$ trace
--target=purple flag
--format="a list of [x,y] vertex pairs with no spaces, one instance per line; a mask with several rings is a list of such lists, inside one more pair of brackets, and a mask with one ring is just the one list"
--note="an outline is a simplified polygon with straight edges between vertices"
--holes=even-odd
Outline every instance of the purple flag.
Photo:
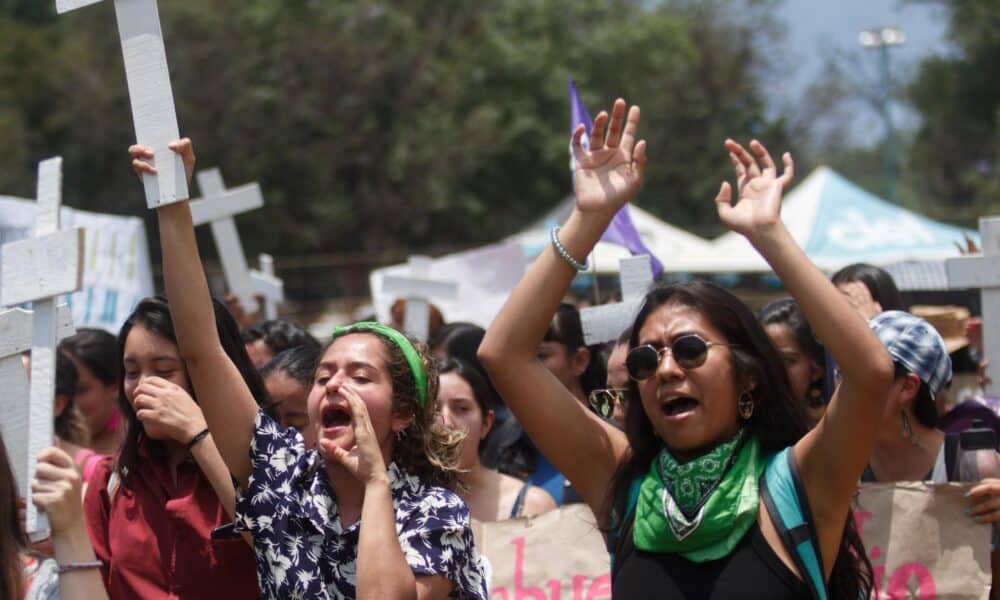
[[[600,240],[626,247],[632,255],[649,255],[654,277],[659,277],[663,269],[662,264],[644,244],[632,220],[628,209],[629,205],[625,204],[616,214],[609,226],[602,236]],[[571,137],[578,124],[583,123],[585,127],[585,134],[581,141],[583,147],[589,150],[589,138],[593,123],[591,118],[578,93],[574,81],[569,79],[569,92],[571,108],[571,124],[570,129]],[[572,169],[573,161],[572,148],[570,148],[570,161]]]

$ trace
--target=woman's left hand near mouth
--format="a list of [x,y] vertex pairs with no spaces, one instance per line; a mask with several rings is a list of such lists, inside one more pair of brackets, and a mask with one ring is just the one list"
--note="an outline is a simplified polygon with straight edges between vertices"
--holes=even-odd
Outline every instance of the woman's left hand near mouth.
[[389,481],[384,459],[365,404],[353,389],[342,387],[340,391],[348,402],[351,411],[355,445],[348,451],[338,446],[331,440],[321,439],[319,443],[326,457],[331,458],[336,461],[346,469],[356,478],[367,485],[372,483]]

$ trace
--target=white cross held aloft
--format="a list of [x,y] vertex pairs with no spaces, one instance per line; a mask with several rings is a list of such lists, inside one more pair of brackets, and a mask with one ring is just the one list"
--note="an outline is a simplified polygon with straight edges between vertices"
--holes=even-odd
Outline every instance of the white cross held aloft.
[[[30,428],[31,391],[30,381],[22,360],[22,354],[32,349],[33,339],[33,312],[20,308],[14,308],[0,312],[0,389],[4,390],[0,397],[0,429],[15,476],[16,485],[21,497],[28,498],[30,491],[29,485],[33,472],[31,465],[36,457],[31,451],[31,433],[41,440],[49,440],[42,448],[52,444],[51,428],[40,427]],[[58,341],[75,334],[75,330],[70,309],[67,304],[58,304],[56,311]]]
[[[189,195],[184,167],[180,156],[168,149],[168,144],[180,138],[162,33],[156,0],[115,0],[114,3],[124,62],[137,143],[152,149],[155,154],[153,163],[159,173],[143,177],[147,207],[152,208],[188,199]],[[56,0],[57,12],[61,14],[96,3],[102,0]]]
[[454,282],[430,279],[430,275],[433,262],[429,256],[415,255],[408,259],[409,275],[387,275],[383,278],[382,289],[388,295],[405,299],[406,305],[404,323],[405,332],[424,342],[428,341],[430,320],[430,301],[434,299],[455,299],[458,295],[458,284]]
[[[29,462],[26,475],[26,482],[34,477],[36,455],[53,442],[53,412],[58,319],[55,298],[81,289],[83,276],[84,232],[81,228],[59,230],[61,200],[62,158],[52,158],[39,163],[37,196],[38,206],[33,237],[4,245],[0,257],[0,305],[13,306],[31,302],[33,310],[31,349],[31,376],[27,425]],[[29,502],[26,525],[27,533],[41,533],[49,528],[44,516],[37,513],[33,504]]]
[[621,303],[611,303],[594,307],[586,307],[581,310],[581,319],[585,345],[592,345],[616,340],[633,322],[643,297],[653,283],[653,276],[650,257],[646,255],[642,255],[620,259],[620,276],[622,299]]
[[255,295],[255,288],[233,216],[263,207],[263,199],[259,184],[253,183],[227,190],[218,168],[198,172],[197,180],[204,198],[189,203],[195,226],[210,222],[211,228],[229,291],[237,298],[244,311],[251,314],[257,312],[258,304]]
[[986,387],[986,393],[992,393],[1000,382],[997,372],[1000,367],[1000,334],[995,332],[1000,325],[1000,217],[980,218],[979,224],[982,252],[980,256],[966,256],[946,260],[946,269],[950,288],[980,288],[981,294],[984,356],[989,362],[989,370],[993,372],[992,378],[993,382]]
[[260,270],[250,270],[250,276],[254,286],[254,292],[264,300],[264,318],[272,321],[278,317],[277,308],[284,300],[284,294],[283,281],[274,274],[273,256],[263,253],[259,257]]

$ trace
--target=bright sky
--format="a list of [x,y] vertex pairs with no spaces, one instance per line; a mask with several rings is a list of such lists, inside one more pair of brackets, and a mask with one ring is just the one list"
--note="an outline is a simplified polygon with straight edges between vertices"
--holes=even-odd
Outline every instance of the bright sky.
[[[797,65],[791,74],[790,83],[785,89],[784,100],[793,101],[800,99],[806,88],[821,75],[825,55],[833,48],[841,51],[861,53],[868,68],[862,80],[872,79],[877,73],[877,52],[860,46],[858,36],[862,29],[886,26],[894,26],[903,29],[907,39],[904,45],[891,48],[891,70],[897,76],[909,77],[914,72],[921,59],[929,55],[946,53],[948,49],[945,39],[947,23],[943,11],[933,2],[914,0],[839,0],[835,1],[811,0],[785,0],[781,10],[781,18],[786,22],[786,45],[788,62]],[[882,122],[878,114],[862,109],[854,124],[854,136],[859,142],[879,139],[882,134]],[[913,126],[915,117],[898,106],[894,111],[894,120],[898,126]]]

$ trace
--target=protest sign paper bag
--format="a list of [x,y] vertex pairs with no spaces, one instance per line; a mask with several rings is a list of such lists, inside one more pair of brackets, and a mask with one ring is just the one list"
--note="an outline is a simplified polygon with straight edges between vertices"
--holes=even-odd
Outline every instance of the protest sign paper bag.
[[611,597],[609,557],[591,511],[585,504],[574,504],[544,514],[534,519],[521,519],[479,524],[474,530],[480,551],[489,561],[492,567],[491,600],[597,600]]
[[976,523],[964,514],[967,503],[962,495],[967,487],[955,484],[929,484],[917,482],[901,482],[889,484],[865,484],[860,487],[855,520],[874,570],[876,592],[874,598],[894,599],[911,598],[985,599],[989,597],[990,574],[990,526]]

